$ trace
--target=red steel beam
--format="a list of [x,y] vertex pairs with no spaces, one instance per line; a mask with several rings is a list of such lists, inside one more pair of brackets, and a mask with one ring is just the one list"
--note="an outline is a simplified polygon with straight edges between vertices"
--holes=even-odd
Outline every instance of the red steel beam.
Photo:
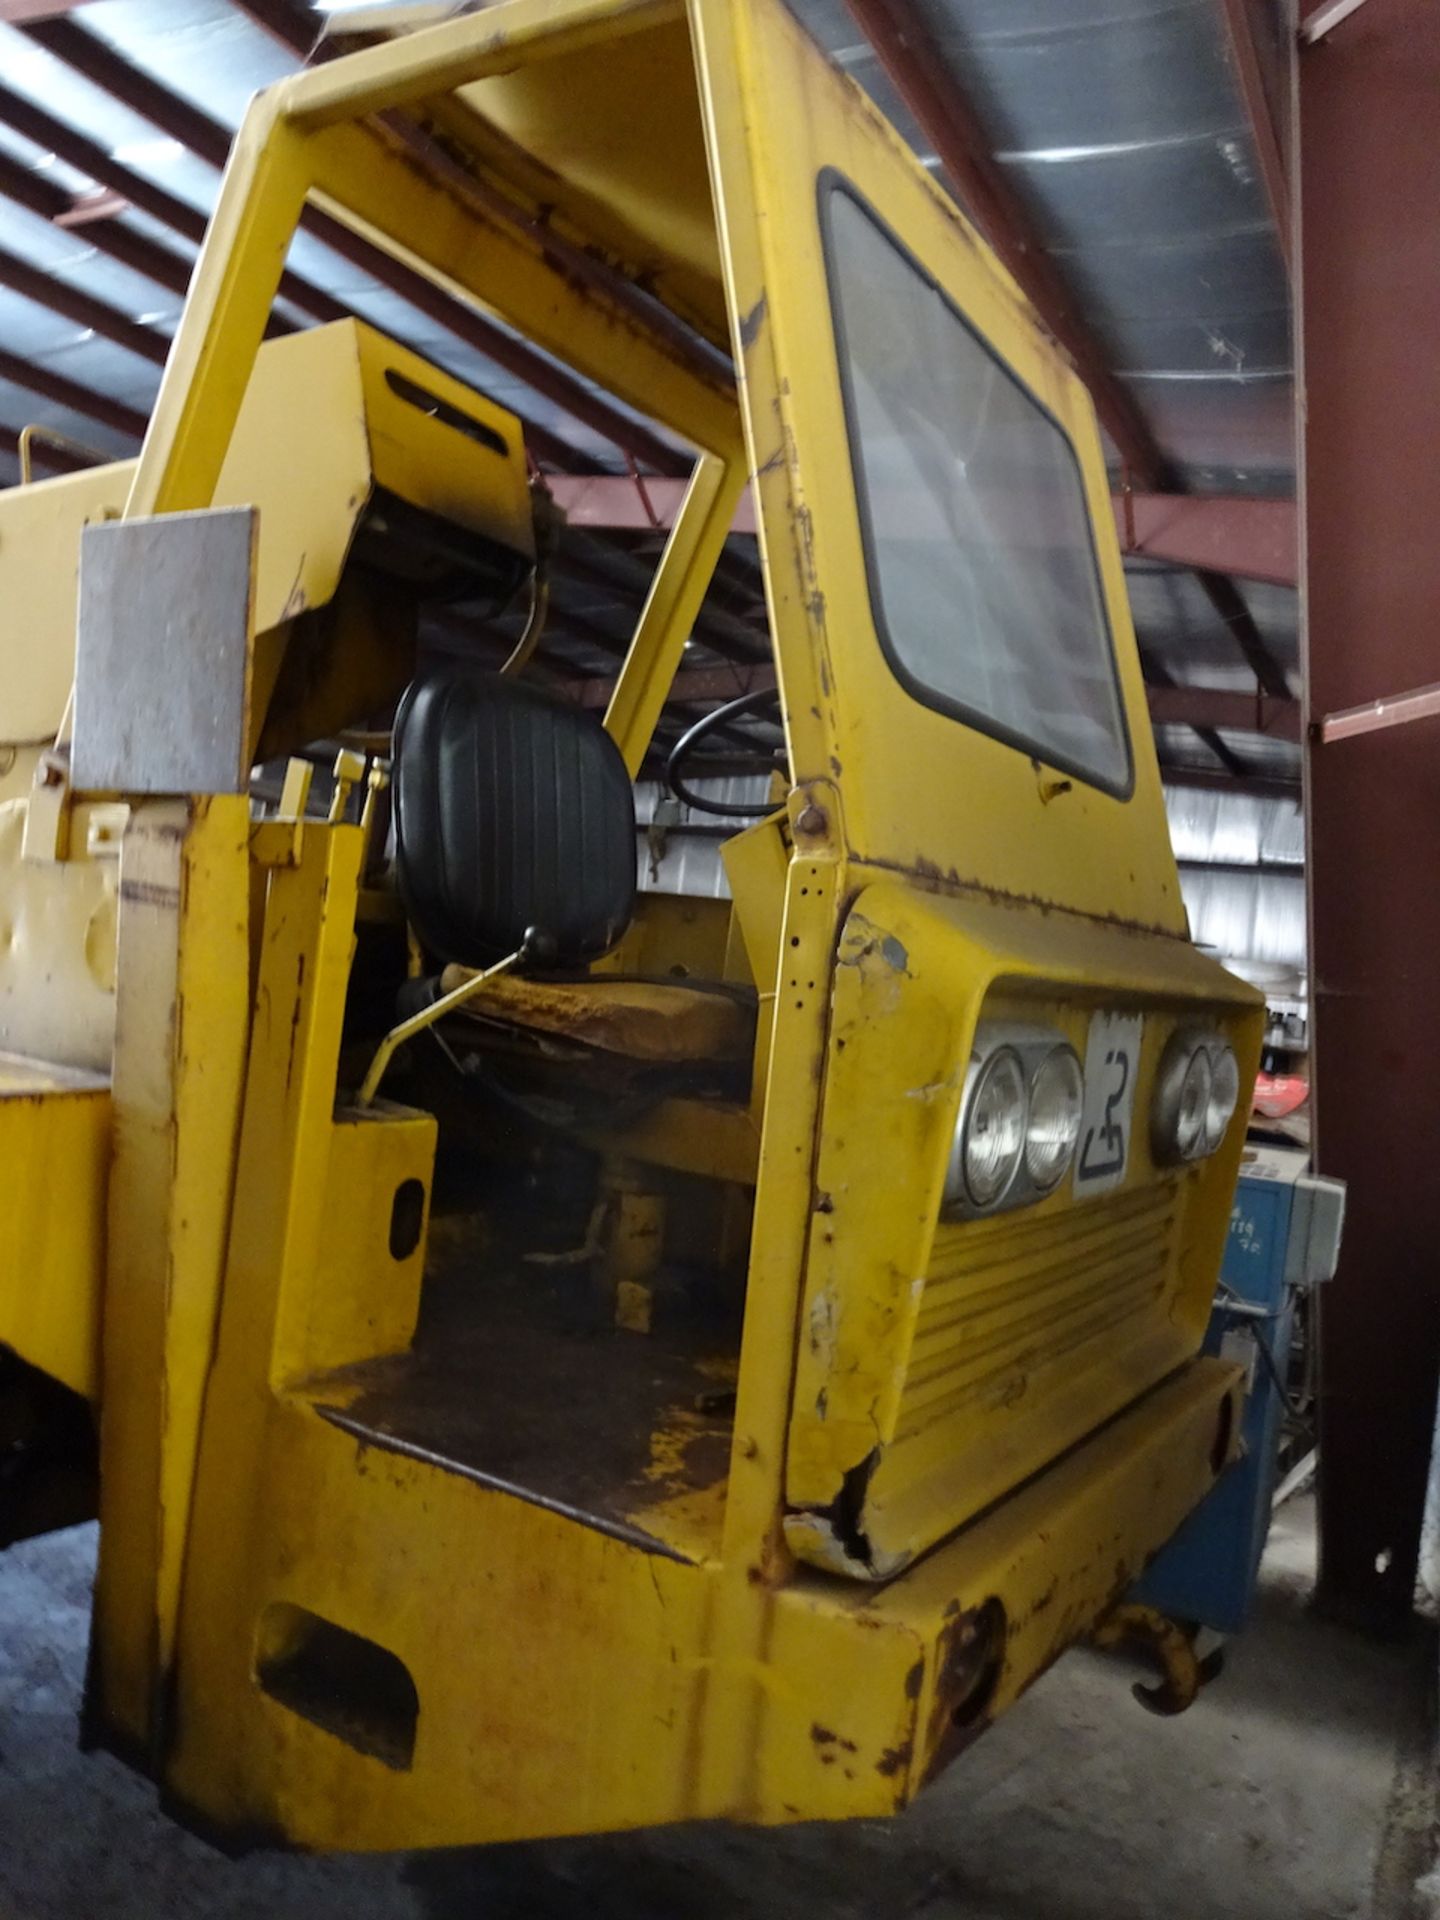
[[76,229],[118,217],[131,210],[132,203],[114,190],[100,186],[77,195],[71,202],[67,210],[54,216],[54,224],[65,229]]
[[[747,665],[737,664],[733,666],[683,669],[676,674],[667,696],[667,703],[717,705],[747,693],[776,687],[777,675],[774,666],[761,663]],[[580,706],[603,711],[615,690],[615,681],[605,677],[591,677],[572,682],[562,690]]]
[[74,11],[87,4],[91,4],[91,0],[0,0],[0,24],[15,26],[41,21]]
[[1282,140],[1266,85],[1256,38],[1256,20],[1252,0],[1219,0],[1231,66],[1252,133],[1261,179],[1287,277],[1292,277],[1293,240],[1290,189]]
[[[601,565],[570,549],[563,549],[562,570],[565,576],[600,593],[613,595],[619,601],[639,607],[648,592],[653,578],[653,565],[617,548],[607,552]],[[712,590],[695,623],[694,635],[716,654],[750,664],[770,650],[769,626],[759,616],[753,623],[723,607]]]
[[196,245],[203,239],[207,222],[203,214],[114,159],[107,149],[11,88],[0,85],[0,121],[44,152],[50,152],[98,184],[106,186]]
[[[1297,512],[1293,501],[1220,496],[1132,493],[1114,495],[1113,506],[1124,552],[1135,556],[1292,587],[1297,583]],[[594,530],[643,531],[671,527],[684,494],[685,482],[664,477],[647,479],[641,489],[629,477],[554,475],[548,482],[572,524]],[[746,535],[755,533],[754,501],[748,491],[737,509],[732,531]]]
[[1267,646],[1251,613],[1233,579],[1227,573],[1196,569],[1194,576],[1209,600],[1216,616],[1227,630],[1263,692],[1281,699],[1290,698],[1290,688],[1286,674]]
[[291,0],[234,0],[238,8],[273,40],[303,64],[333,59],[342,49],[322,40],[324,16],[313,13],[307,13],[291,4]]
[[218,169],[223,169],[229,154],[232,135],[216,121],[133,66],[102,40],[70,19],[50,19],[24,27],[26,37],[172,138]]
[[[688,481],[666,476],[646,477],[640,486],[630,476],[561,474],[546,475],[546,483],[572,526],[594,531],[648,532],[671,529],[685,495]],[[753,497],[747,488],[737,508],[731,531],[754,535],[756,528]]]
[[[1319,1603],[1333,1613],[1386,1628],[1404,1627],[1411,1613],[1440,1373],[1440,1177],[1440,996],[1433,990],[1434,955],[1440,951],[1440,819],[1435,731],[1422,723],[1307,747],[1316,1156],[1321,1169],[1350,1184],[1339,1273],[1320,1295]],[[1440,336],[1440,257],[1433,213],[1440,200],[1440,8],[1431,0],[1370,0],[1323,41],[1300,48],[1298,60],[1298,211],[1307,685],[1311,714],[1334,714],[1440,681],[1440,470],[1435,455],[1433,344]]]
[[1222,729],[1228,732],[1243,732],[1298,743],[1302,730],[1300,702],[1292,698],[1274,698],[1242,691],[1214,689],[1177,683],[1165,686],[1152,685],[1146,689],[1151,719],[1153,724],[1181,724],[1197,729]]
[[1294,588],[1298,582],[1298,512],[1294,500],[1131,492],[1114,496],[1113,504],[1124,553],[1206,571]]

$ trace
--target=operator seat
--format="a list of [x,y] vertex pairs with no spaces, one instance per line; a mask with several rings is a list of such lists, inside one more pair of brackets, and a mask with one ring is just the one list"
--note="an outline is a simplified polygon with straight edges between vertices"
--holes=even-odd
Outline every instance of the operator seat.
[[633,787],[622,755],[594,716],[530,685],[453,666],[413,682],[396,713],[392,768],[397,882],[406,913],[424,950],[445,968],[431,991],[448,991],[476,971],[524,950],[518,967],[481,988],[453,1018],[498,1040],[523,1036],[541,1053],[560,1047],[582,1057],[623,1060],[632,1076],[649,1068],[749,1071],[755,1036],[754,996],[729,987],[584,975],[582,970],[614,949],[631,923],[635,908],[637,848]]

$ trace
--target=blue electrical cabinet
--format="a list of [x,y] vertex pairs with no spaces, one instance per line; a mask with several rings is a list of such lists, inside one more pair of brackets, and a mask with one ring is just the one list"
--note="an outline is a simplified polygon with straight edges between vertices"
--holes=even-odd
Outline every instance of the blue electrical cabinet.
[[1270,1517],[1283,1407],[1281,1386],[1288,1369],[1297,1292],[1330,1277],[1336,1264],[1343,1213],[1344,1184],[1309,1175],[1307,1155],[1292,1149],[1251,1146],[1242,1163],[1216,1300],[1203,1350],[1244,1364],[1248,1377],[1240,1455],[1147,1569],[1129,1597],[1180,1621],[1231,1634],[1240,1631],[1248,1615]]

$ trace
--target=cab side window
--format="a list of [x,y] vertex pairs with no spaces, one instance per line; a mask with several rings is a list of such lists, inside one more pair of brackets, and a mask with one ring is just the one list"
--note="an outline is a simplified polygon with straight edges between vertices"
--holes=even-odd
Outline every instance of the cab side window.
[[978,336],[930,277],[843,183],[832,178],[823,188],[822,211],[852,452],[877,632],[893,669],[914,697],[1110,792],[1127,793],[1131,783],[1131,755],[1080,469],[1065,431]]

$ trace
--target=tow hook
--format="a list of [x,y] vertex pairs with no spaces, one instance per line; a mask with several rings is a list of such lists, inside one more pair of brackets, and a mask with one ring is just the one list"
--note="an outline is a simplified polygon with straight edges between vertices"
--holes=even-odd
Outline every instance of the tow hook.
[[1217,1676],[1223,1666],[1223,1648],[1218,1647],[1203,1657],[1196,1653],[1197,1628],[1186,1626],[1147,1606],[1128,1604],[1115,1607],[1092,1630],[1091,1643],[1102,1649],[1128,1648],[1153,1657],[1162,1673],[1158,1686],[1136,1682],[1131,1691],[1143,1707],[1159,1716],[1174,1716],[1192,1706],[1202,1688]]

